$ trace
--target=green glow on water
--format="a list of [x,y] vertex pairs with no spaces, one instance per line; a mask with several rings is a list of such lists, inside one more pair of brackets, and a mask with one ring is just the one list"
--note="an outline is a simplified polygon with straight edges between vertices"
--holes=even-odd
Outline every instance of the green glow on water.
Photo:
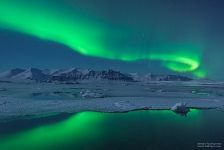
[[13,135],[10,136],[3,139],[0,139],[0,149],[3,150],[15,150],[19,149],[24,150],[39,150],[60,149],[59,145],[64,146],[67,144],[69,145],[74,144],[78,147],[85,143],[84,139],[87,140],[93,140],[99,136],[101,132],[100,128],[99,123],[102,119],[99,113],[89,112],[82,112],[84,113],[79,113],[64,121],[57,123],[43,126],[27,131]]
[[[134,121],[133,125],[134,124],[140,124],[145,121],[149,120],[149,122],[154,123],[162,122],[162,124],[169,124],[173,122],[184,125],[188,124],[192,124],[192,121],[199,119],[200,115],[199,111],[192,108],[187,118],[177,115],[171,111],[167,110],[138,111],[136,112],[112,114],[108,113],[84,112],[78,113],[66,120],[61,122],[42,126],[26,131],[8,136],[9,137],[0,138],[0,150],[12,150],[21,149],[26,150],[30,149],[34,150],[38,150],[60,149],[60,144],[63,148],[67,145],[75,145],[76,148],[80,148],[84,144],[93,142],[97,143],[100,138],[101,142],[107,134],[104,130],[109,131],[107,124],[102,123],[111,120],[117,122]],[[111,130],[117,130],[118,125],[110,125]]]
[[215,110],[204,110],[190,109],[190,111],[186,117],[178,115],[169,110],[134,111],[127,113],[107,113],[87,112],[83,112],[75,114],[69,118],[60,122],[56,123],[45,124],[38,127],[32,127],[31,129],[23,131],[18,131],[9,135],[0,136],[0,149],[3,150],[41,150],[50,150],[73,149],[81,150],[84,149],[88,150],[99,149],[106,149],[110,150],[115,149],[120,149],[120,145],[126,149],[145,149],[149,146],[155,146],[159,149],[164,149],[164,147],[172,147],[177,141],[180,142],[177,146],[183,149],[190,149],[202,137],[206,140],[214,140],[211,136],[210,128],[215,129],[211,132],[214,133],[218,139],[223,139],[223,130],[222,125],[223,121],[223,113]]
[[[188,44],[178,45],[170,45],[169,42],[163,42],[154,47],[150,45],[150,44],[143,49],[141,47],[141,43],[136,44],[128,39],[135,36],[134,32],[118,27],[113,27],[102,21],[95,19],[90,16],[87,17],[78,11],[65,6],[62,2],[57,1],[57,2],[49,0],[48,2],[41,0],[37,1],[19,0],[0,0],[0,27],[19,32],[47,40],[59,43],[69,47],[76,52],[88,56],[96,57],[115,60],[125,61],[148,60],[161,61],[164,66],[172,71],[181,72],[191,72],[197,69],[200,65],[201,60],[198,47],[190,46]],[[201,77],[200,73],[195,75]]]

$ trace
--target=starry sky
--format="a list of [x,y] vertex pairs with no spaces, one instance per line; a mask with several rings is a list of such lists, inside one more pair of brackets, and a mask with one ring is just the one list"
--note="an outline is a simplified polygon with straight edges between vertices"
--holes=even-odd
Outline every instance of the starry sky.
[[150,72],[155,73],[188,75],[197,78],[206,78],[218,80],[224,80],[223,63],[224,49],[224,2],[221,0],[32,0],[0,0],[0,71],[18,67],[27,68],[31,67],[46,68],[65,68],[74,67],[98,69],[115,69],[124,72],[138,72],[143,73]]

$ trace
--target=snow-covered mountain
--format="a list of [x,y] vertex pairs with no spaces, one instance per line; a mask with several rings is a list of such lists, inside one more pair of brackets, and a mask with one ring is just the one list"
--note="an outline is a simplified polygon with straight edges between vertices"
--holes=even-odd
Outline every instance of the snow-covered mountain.
[[54,81],[61,82],[73,81],[92,80],[107,80],[124,81],[128,81],[132,82],[137,81],[141,82],[160,81],[189,81],[193,79],[190,79],[190,78],[178,75],[163,75],[147,74],[143,74],[141,75],[137,73],[128,74],[119,72],[120,71],[108,70],[97,71],[90,69],[80,69],[76,68],[66,69],[59,69],[53,70],[47,69],[43,70],[35,68],[26,69],[22,69],[16,68],[18,69],[14,69],[1,73],[0,74],[0,80],[29,80],[41,82],[56,82]]
[[76,80],[111,80],[128,81],[133,81],[132,76],[131,78],[129,74],[125,74],[117,71],[112,70],[104,71],[96,71],[91,69],[87,69],[83,70],[82,69],[72,68],[73,69],[63,70],[55,70],[55,71],[50,73],[49,75],[51,76],[51,80],[63,81]]
[[153,74],[149,73],[145,74],[131,73],[132,78],[136,81],[148,82],[153,81],[188,81],[192,80],[191,78],[183,76],[177,75],[165,75]]
[[14,69],[1,73],[0,74],[0,79],[5,79],[22,80],[34,80],[43,81],[49,78],[49,75],[45,74],[42,70],[34,68],[25,69],[21,69],[18,68]]
[[25,69],[16,68],[2,73],[0,73],[0,78],[12,78],[17,75],[25,71]]

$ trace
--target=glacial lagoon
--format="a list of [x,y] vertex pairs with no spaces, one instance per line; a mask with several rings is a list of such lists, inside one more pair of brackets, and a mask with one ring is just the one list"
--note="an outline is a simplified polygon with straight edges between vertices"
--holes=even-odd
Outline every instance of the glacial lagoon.
[[72,114],[60,114],[55,116],[51,116],[29,119],[23,119],[6,122],[0,124],[0,150],[12,150],[16,149],[27,150],[63,150],[67,149],[84,150],[122,150],[126,149],[135,150],[139,149],[160,150],[168,149],[177,150],[201,149],[199,144],[208,143],[214,143],[222,149],[222,145],[224,140],[224,130],[223,126],[224,122],[224,112],[216,110],[203,110],[191,109],[187,116],[181,116],[169,110],[162,110],[134,111],[126,113],[110,113],[88,112],[83,112]]

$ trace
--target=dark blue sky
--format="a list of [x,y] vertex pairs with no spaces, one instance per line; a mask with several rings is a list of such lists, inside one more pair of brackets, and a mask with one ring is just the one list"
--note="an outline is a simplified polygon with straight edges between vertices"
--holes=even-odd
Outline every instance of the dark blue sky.
[[133,62],[128,62],[112,60],[103,59],[94,57],[90,57],[84,56],[74,52],[69,48],[60,44],[48,41],[44,41],[31,36],[29,36],[5,30],[0,30],[0,42],[1,40],[0,47],[1,51],[0,60],[0,65],[1,63],[0,70],[3,71],[9,69],[18,67],[21,68],[27,68],[34,67],[46,69],[47,68],[57,69],[58,68],[66,68],[75,67],[97,69],[99,70],[104,69],[113,69],[120,70],[126,72],[150,72],[150,71],[158,73],[164,73],[164,69],[159,69],[161,64],[154,62],[150,62],[146,60]]
[[[213,79],[224,80],[224,68],[223,64],[224,52],[224,0],[73,0],[65,0],[64,2],[73,8],[92,15],[97,18],[100,18],[109,24],[114,26],[118,25],[123,27],[127,27],[136,31],[137,38],[137,44],[140,44],[140,47],[144,47],[144,39],[147,44],[155,44],[158,39],[162,43],[176,42],[179,43],[192,42],[201,46],[202,48],[200,52],[201,58],[201,66],[205,69],[207,73],[206,77]],[[74,67],[99,69],[114,69],[126,72],[135,72],[170,73],[175,74],[178,72],[173,72],[163,67],[159,61],[144,60],[140,61],[134,61],[128,62],[116,60],[111,60],[100,58],[81,55],[67,47],[58,43],[45,40],[39,39],[34,36],[21,33],[11,30],[0,28],[0,71],[6,70],[12,68],[18,67],[25,68],[33,67],[44,68],[67,68]],[[48,0],[54,3],[60,2],[58,1]],[[130,43],[136,42],[136,38],[134,41],[130,41]]]

